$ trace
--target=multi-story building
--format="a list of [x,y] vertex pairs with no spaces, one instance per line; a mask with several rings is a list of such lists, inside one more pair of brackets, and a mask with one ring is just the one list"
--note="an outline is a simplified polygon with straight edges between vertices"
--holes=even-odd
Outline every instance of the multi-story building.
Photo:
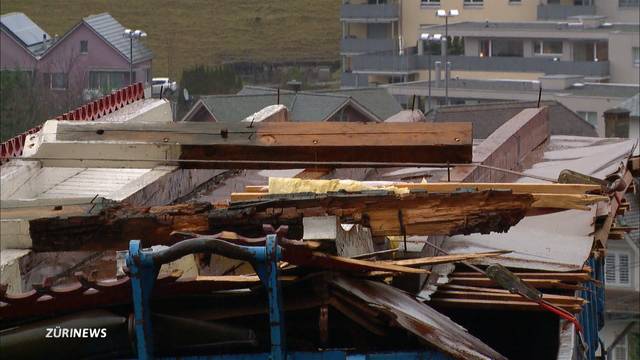
[[[428,65],[427,52],[432,54],[431,62],[441,61],[440,46],[425,46],[419,38],[422,33],[449,33],[449,59],[452,77],[483,79],[491,78],[534,79],[542,75],[559,74],[583,75],[595,81],[637,83],[640,64],[640,47],[638,33],[639,4],[638,0],[461,0],[383,0],[353,1],[342,5],[341,16],[343,34],[341,53],[343,64],[343,86],[358,86],[426,79]],[[436,16],[436,9],[459,9],[459,15],[448,19],[450,24],[445,28],[443,18]]]

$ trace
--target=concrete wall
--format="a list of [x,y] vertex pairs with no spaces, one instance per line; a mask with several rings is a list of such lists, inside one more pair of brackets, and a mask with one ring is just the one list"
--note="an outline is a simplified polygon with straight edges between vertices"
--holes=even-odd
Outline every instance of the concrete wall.
[[636,33],[611,33],[609,44],[609,56],[611,79],[610,81],[616,83],[632,83],[636,84],[640,83],[640,68],[633,64],[632,47],[640,47],[640,36],[637,31]]
[[402,0],[401,18],[403,35],[407,44],[415,44],[418,38],[418,34],[420,25],[435,24],[444,24],[444,20],[435,16],[435,11],[440,8],[445,9],[458,9],[460,12],[460,16],[450,19],[453,24],[453,22],[474,21],[484,21],[488,19],[492,21],[535,21],[537,17],[537,6],[541,0],[521,0],[521,4],[510,3],[509,0],[485,0],[483,6],[464,6],[464,0],[441,0],[439,5],[429,6],[421,6],[421,0]]
[[33,70],[35,67],[36,59],[24,48],[19,44],[3,30],[0,30],[0,69],[5,69],[12,70],[16,69],[27,70]]
[[607,21],[611,22],[615,22],[638,23],[640,16],[639,7],[618,7],[619,0],[595,0],[596,11],[597,15],[602,15],[607,16]]

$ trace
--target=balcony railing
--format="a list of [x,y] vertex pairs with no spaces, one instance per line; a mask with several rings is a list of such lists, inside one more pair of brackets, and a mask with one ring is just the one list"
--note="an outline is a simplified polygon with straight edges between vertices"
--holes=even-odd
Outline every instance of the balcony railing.
[[391,3],[389,4],[346,4],[341,6],[341,20],[345,21],[362,22],[388,22],[398,20],[399,16],[399,6],[395,3]]
[[401,56],[382,54],[374,54],[372,55],[361,55],[352,57],[352,71],[373,72],[389,73],[414,71],[418,69],[418,57],[414,55],[405,56]]
[[340,52],[344,54],[360,54],[376,52],[389,51],[393,50],[395,47],[395,39],[341,39],[341,45]]
[[354,88],[359,87],[368,87],[368,75],[364,74],[360,74],[348,73],[345,72],[341,74],[341,87],[350,87]]
[[[575,61],[555,61],[551,58],[537,57],[490,57],[454,56],[449,56],[449,60],[452,64],[452,69],[462,71],[488,71],[511,72],[537,72],[547,74],[562,74],[581,75],[593,77],[604,77],[609,75],[609,62],[605,61],[597,62]],[[427,65],[426,58],[423,65]]]
[[549,4],[542,4],[537,6],[537,20],[555,20],[566,19],[572,16],[587,15],[595,15],[596,11],[595,6],[573,5]]
[[[449,56],[447,61],[451,62],[452,70],[457,71],[517,72],[522,72],[552,74],[559,74],[582,75],[589,77],[605,77],[609,75],[609,62],[605,61],[595,62],[573,61],[555,61],[549,58],[533,57],[493,57]],[[357,72],[381,73],[406,72],[427,69],[428,65],[427,61],[428,57],[424,55],[419,56],[415,55],[402,56],[386,55],[377,55],[360,55],[352,57],[352,71]],[[441,55],[431,56],[433,63],[441,60]]]

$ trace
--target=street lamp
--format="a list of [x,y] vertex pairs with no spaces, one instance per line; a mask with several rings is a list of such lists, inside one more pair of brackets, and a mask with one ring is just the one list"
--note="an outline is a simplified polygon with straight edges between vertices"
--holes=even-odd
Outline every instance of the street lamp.
[[137,39],[143,38],[147,36],[146,32],[141,30],[137,30],[125,29],[123,33],[123,37],[130,39],[130,48],[129,71],[129,85],[133,84],[132,70],[133,64],[133,43],[134,39],[139,40]]
[[435,16],[440,17],[445,19],[445,38],[443,42],[443,54],[444,60],[443,60],[445,71],[445,101],[446,105],[449,105],[448,88],[449,69],[448,64],[448,17],[455,17],[460,15],[459,10],[455,9],[446,10],[442,9],[438,9]]
[[431,100],[431,87],[432,77],[431,73],[432,69],[431,54],[430,42],[438,42],[443,40],[442,34],[436,34],[422,33],[420,37],[421,41],[426,41],[429,46],[427,51],[428,71],[428,103],[427,112],[431,110],[432,105]]

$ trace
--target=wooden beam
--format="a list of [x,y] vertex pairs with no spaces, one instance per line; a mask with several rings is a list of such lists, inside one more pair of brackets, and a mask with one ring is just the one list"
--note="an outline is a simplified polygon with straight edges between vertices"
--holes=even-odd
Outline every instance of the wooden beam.
[[[591,280],[591,275],[587,272],[514,272],[514,276],[515,275],[523,279],[545,279],[565,281],[576,282],[583,282]],[[450,275],[457,277],[470,278],[486,278],[486,275],[476,272],[455,272]]]
[[383,163],[401,164],[406,163],[470,163],[472,158],[471,124],[467,123],[377,123],[325,122],[316,123],[274,122],[258,123],[251,127],[243,123],[230,124],[185,122],[171,123],[82,123],[53,121],[45,124],[41,142],[35,150],[32,158],[41,160],[45,165],[95,167],[123,167],[165,164],[177,164],[186,168],[312,168],[316,166],[341,167],[370,167]]
[[[458,299],[496,300],[513,301],[527,301],[521,295],[508,293],[485,292],[454,290],[438,290],[433,297],[435,298]],[[578,297],[547,294],[543,294],[543,299],[556,304],[567,305],[582,305],[587,302],[583,299]]]
[[[589,210],[589,205],[591,205],[601,201],[608,202],[609,198],[605,196],[586,194],[564,194],[552,193],[548,194],[542,193],[532,193],[534,200],[532,207],[537,208]],[[231,202],[249,201],[268,199],[278,195],[274,195],[252,192],[247,192],[243,193],[231,193]],[[518,192],[522,194],[527,194],[524,192]]]
[[[582,194],[594,192],[601,192],[601,186],[592,184],[564,184],[542,183],[478,183],[456,182],[420,183],[412,183],[396,182],[388,185],[400,188],[406,188],[412,190],[422,190],[432,192],[453,192],[463,190],[483,191],[486,190],[510,190],[514,193],[532,193],[555,194]],[[268,185],[259,185],[257,186],[245,186],[245,193],[268,193],[269,190]]]
[[[452,307],[460,307],[478,309],[520,310],[545,311],[538,304],[525,300],[521,301],[491,300],[465,299],[455,299],[433,298],[430,302],[438,305]],[[553,304],[572,313],[579,313],[582,308],[580,305],[567,305]]]
[[[559,280],[543,279],[522,279],[524,283],[528,284],[536,288],[555,289],[581,290],[583,286],[567,283]],[[490,287],[499,287],[499,285],[492,280],[487,278],[465,277],[449,277],[451,284],[471,286]]]
[[30,233],[35,251],[116,249],[125,248],[129,239],[142,239],[145,246],[172,243],[171,232],[178,231],[205,234],[232,231],[248,236],[263,236],[262,224],[289,225],[291,238],[301,238],[302,217],[334,215],[339,217],[342,223],[358,223],[370,227],[374,236],[440,234],[445,235],[497,232],[504,232],[523,218],[533,202],[532,196],[525,194],[513,194],[503,191],[484,191],[463,193],[414,193],[398,195],[386,192],[379,192],[355,194],[327,194],[286,196],[255,202],[233,204],[228,208],[214,208],[208,203],[184,204],[146,208],[136,208],[121,204],[104,210],[97,215],[38,219],[30,221]]
[[506,251],[498,251],[482,253],[466,254],[462,254],[439,256],[409,259],[385,261],[378,261],[375,263],[393,264],[403,266],[420,266],[440,264],[470,260],[489,257],[494,257],[509,253],[512,251],[504,250]]

